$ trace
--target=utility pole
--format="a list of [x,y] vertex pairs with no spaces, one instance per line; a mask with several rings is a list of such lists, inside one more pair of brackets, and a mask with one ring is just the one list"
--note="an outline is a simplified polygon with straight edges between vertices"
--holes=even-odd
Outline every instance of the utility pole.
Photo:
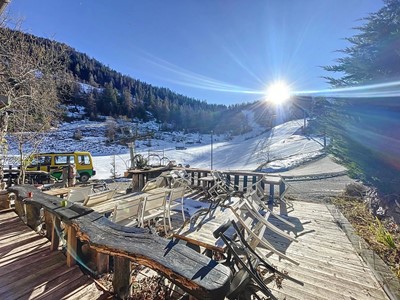
[[211,170],[213,170],[213,130],[211,130]]
[[307,115],[309,115],[306,109],[300,105],[296,103],[292,103],[292,105],[301,110],[303,114],[303,130],[304,132],[307,126]]

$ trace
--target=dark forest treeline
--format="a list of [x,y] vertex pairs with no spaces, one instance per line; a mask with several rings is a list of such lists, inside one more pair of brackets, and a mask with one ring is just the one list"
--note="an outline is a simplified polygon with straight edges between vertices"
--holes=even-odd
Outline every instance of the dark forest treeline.
[[45,49],[56,51],[61,48],[66,49],[63,64],[65,68],[65,76],[58,81],[58,93],[61,103],[66,104],[84,106],[88,117],[95,119],[100,115],[113,116],[125,116],[129,118],[137,118],[145,121],[154,118],[166,129],[206,132],[213,130],[217,132],[230,132],[234,134],[241,134],[249,129],[246,118],[241,111],[246,108],[247,104],[240,104],[229,106],[213,104],[175,93],[167,88],[153,86],[149,84],[122,74],[106,66],[95,59],[68,46],[45,38],[40,38],[24,33],[19,33],[32,38],[32,43],[38,44]]

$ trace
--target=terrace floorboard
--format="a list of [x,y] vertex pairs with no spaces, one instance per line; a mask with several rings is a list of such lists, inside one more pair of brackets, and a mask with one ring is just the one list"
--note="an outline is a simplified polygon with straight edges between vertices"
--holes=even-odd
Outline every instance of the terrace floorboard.
[[[268,282],[268,286],[272,291],[275,297],[279,299],[359,299],[389,299],[370,268],[362,259],[345,233],[341,228],[325,204],[321,204],[301,201],[292,201],[294,210],[289,213],[288,221],[294,224],[295,228],[290,227],[272,216],[268,220],[289,234],[298,239],[298,243],[291,242],[267,229],[264,234],[264,238],[268,240],[274,247],[301,264],[297,266],[286,260],[282,260],[275,254],[260,246],[258,248],[267,260],[280,270],[287,271],[290,276],[303,282],[304,286],[299,285],[288,280],[283,280],[282,287],[278,288],[275,281]],[[229,217],[229,210],[220,208],[215,211],[214,216],[199,229],[191,227],[188,223],[182,228],[175,222],[180,218],[173,218],[175,233],[185,235],[191,238],[196,239],[208,244],[215,245],[216,241],[211,232]]]
[[66,258],[60,251],[50,251],[50,242],[46,239],[26,226],[14,212],[0,213],[0,299],[78,299],[90,295],[90,299],[107,299],[109,296],[97,289],[93,280],[82,272],[78,266],[68,268],[66,265]]

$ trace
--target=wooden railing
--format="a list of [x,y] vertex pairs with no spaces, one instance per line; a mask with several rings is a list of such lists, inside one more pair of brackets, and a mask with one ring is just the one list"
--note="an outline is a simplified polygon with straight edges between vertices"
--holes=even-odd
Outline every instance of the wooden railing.
[[[281,176],[268,174],[259,172],[241,171],[219,171],[227,178],[227,184],[234,187],[234,191],[240,193],[244,193],[254,188],[254,184],[261,179],[263,179],[260,184],[264,190],[266,195],[268,195],[268,202],[271,206],[275,198],[282,199],[285,193],[286,189],[285,181]],[[132,176],[132,181],[133,191],[139,191],[143,188],[147,181],[160,175],[164,171],[176,169],[177,170],[185,170],[190,175],[191,185],[192,188],[203,188],[205,183],[198,179],[204,177],[211,176],[211,169],[187,168],[170,168],[164,167],[162,168],[156,168],[145,170],[127,170],[126,175]],[[287,215],[287,210],[286,205],[280,205],[280,214]]]
[[114,275],[113,282],[114,292],[121,298],[128,298],[130,286],[131,261],[148,267],[158,272],[177,285],[189,294],[200,299],[223,299],[229,290],[231,275],[230,269],[199,253],[186,246],[151,233],[149,229],[127,227],[116,224],[89,208],[74,204],[70,207],[63,207],[59,198],[45,194],[31,186],[23,185],[10,187],[9,191],[14,192],[17,196],[15,207],[17,213],[32,229],[37,229],[43,221],[46,225],[46,233],[51,243],[51,249],[56,251],[59,245],[60,233],[63,224],[66,234],[67,264],[71,266],[78,262],[84,261],[83,248],[91,250],[90,257],[94,257],[96,273],[108,272],[109,264],[109,256],[114,256]]

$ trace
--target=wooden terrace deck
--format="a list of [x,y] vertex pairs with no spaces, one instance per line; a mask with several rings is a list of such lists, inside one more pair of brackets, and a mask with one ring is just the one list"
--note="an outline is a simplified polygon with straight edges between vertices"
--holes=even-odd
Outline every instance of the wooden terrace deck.
[[[340,227],[328,208],[325,204],[297,201],[293,201],[294,210],[289,212],[288,220],[297,226],[293,229],[273,217],[268,220],[295,238],[296,235],[299,243],[294,243],[287,240],[267,229],[264,236],[275,248],[301,264],[297,266],[286,260],[280,260],[279,257],[261,246],[258,247],[268,260],[280,270],[286,270],[290,276],[303,282],[304,286],[299,285],[288,280],[283,280],[282,288],[278,288],[274,280],[267,285],[277,299],[287,300],[296,299],[324,300],[337,299],[356,300],[371,299],[389,299],[378,282],[373,272],[361,258],[345,233]],[[220,208],[215,213],[199,230],[188,224],[183,228],[179,229],[178,224],[179,215],[173,218],[177,234],[187,235],[189,241],[193,239],[209,245],[219,246],[219,241],[214,238],[212,233],[229,215],[226,209]]]
[[50,242],[44,237],[40,235],[24,224],[14,211],[0,213],[0,299],[78,299],[82,300],[87,299],[111,299],[97,289],[93,280],[82,272],[78,266],[67,267],[66,262],[66,257],[59,251],[50,251]]

